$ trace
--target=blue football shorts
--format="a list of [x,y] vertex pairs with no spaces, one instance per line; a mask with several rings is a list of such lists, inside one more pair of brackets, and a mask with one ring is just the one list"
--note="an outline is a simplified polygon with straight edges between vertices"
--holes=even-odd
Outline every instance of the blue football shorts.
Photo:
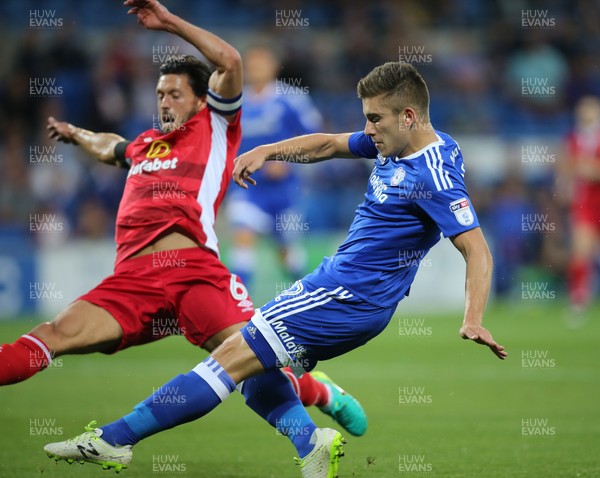
[[335,282],[329,275],[319,268],[301,280],[256,311],[250,322],[242,330],[242,335],[259,359],[266,370],[289,366],[299,375],[314,368],[319,360],[326,360],[346,353],[364,344],[384,330],[394,313],[396,306],[389,308],[379,307],[354,296],[350,291]]

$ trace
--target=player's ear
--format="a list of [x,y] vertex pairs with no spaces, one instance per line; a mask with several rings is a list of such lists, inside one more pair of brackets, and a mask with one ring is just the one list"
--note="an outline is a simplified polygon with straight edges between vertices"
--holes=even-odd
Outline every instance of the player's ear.
[[417,121],[417,115],[414,109],[409,107],[405,108],[404,113],[405,121],[411,122],[409,123],[411,124]]
[[415,110],[409,107],[405,107],[402,111],[398,116],[399,120],[399,124],[405,128],[409,128],[413,124],[415,123],[417,118]]
[[206,95],[202,97],[196,97],[195,105],[198,112],[199,111],[206,107],[207,101],[207,97]]

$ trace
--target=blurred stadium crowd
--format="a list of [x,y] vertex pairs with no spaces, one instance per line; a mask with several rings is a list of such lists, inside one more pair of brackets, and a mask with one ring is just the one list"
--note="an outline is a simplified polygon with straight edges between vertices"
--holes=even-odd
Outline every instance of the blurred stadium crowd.
[[[560,141],[572,125],[573,105],[582,95],[600,95],[600,73],[596,52],[600,50],[600,7],[597,1],[577,0],[519,1],[427,0],[316,1],[284,0],[205,0],[201,2],[170,0],[165,5],[200,26],[207,26],[241,50],[257,41],[274,45],[283,60],[282,78],[296,79],[307,89],[323,116],[326,132],[354,131],[363,127],[360,103],[355,94],[356,81],[379,63],[401,59],[415,63],[428,82],[432,95],[431,116],[435,127],[456,137],[495,137],[509,144],[524,135]],[[169,37],[144,31],[128,18],[120,2],[55,0],[51,2],[11,1],[0,3],[2,51],[0,90],[0,237],[23,241],[35,239],[29,232],[31,214],[55,214],[65,224],[62,233],[45,240],[63,241],[67,238],[107,238],[113,234],[114,218],[125,178],[123,171],[88,161],[76,147],[57,146],[45,138],[46,118],[51,115],[93,131],[113,131],[130,138],[157,124],[154,90],[160,57],[176,47],[178,53],[192,53]],[[467,177],[480,218],[495,247],[497,294],[508,293],[517,270],[559,277],[565,269],[568,228],[567,208],[553,194],[554,168],[549,166],[544,174],[529,179],[518,168],[487,178]],[[367,165],[335,162],[303,174],[310,187],[303,189],[303,203],[312,231],[346,229],[370,169]],[[531,213],[544,213],[556,227],[550,234],[522,234],[522,216]],[[551,94],[523,95],[522,78],[544,77]],[[50,8],[61,21],[60,27],[30,27],[30,17]],[[51,79],[61,89],[49,94],[31,95],[31,79]],[[294,11],[303,21],[300,27],[286,27],[276,18],[284,18]],[[487,158],[466,156],[467,165]],[[567,160],[559,150],[555,162]]]

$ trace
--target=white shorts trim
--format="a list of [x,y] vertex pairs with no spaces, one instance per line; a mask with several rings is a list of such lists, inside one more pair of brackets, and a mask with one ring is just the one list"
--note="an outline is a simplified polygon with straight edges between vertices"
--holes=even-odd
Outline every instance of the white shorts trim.
[[251,320],[267,342],[276,356],[282,367],[292,364],[293,360],[282,343],[272,328],[263,317],[260,309],[256,309],[255,313]]

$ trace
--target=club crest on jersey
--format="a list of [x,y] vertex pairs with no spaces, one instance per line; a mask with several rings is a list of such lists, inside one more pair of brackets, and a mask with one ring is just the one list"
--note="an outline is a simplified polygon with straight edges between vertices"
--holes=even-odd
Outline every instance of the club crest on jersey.
[[406,175],[406,172],[402,166],[400,166],[395,172],[392,177],[390,182],[391,186],[398,186],[404,179]]
[[296,281],[291,287],[283,291],[280,295],[275,298],[275,301],[279,301],[285,297],[286,296],[292,296],[300,294],[304,289],[303,283],[300,281]]
[[449,207],[452,212],[453,212],[458,223],[464,226],[470,226],[474,221],[474,216],[471,210],[469,202],[467,198],[462,198],[452,202]]

